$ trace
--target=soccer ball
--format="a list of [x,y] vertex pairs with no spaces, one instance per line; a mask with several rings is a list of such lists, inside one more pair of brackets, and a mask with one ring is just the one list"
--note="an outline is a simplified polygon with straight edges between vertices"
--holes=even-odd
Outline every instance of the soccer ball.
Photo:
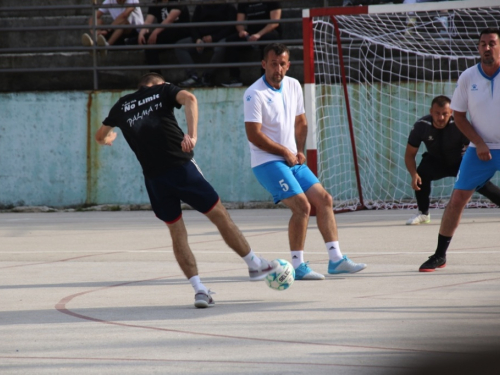
[[265,279],[266,284],[271,288],[277,290],[285,290],[289,288],[293,283],[295,279],[295,270],[291,264],[287,261],[282,259],[277,259],[273,261],[279,264],[276,270],[268,274]]

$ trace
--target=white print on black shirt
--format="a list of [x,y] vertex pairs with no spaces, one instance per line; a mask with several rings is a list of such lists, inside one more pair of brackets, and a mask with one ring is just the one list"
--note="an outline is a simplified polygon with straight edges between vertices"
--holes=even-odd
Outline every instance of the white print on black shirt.
[[147,116],[153,111],[155,111],[162,107],[162,102],[152,105],[147,109],[141,110],[143,111],[136,114],[131,118],[127,119],[127,122],[131,128],[137,120],[140,120]]
[[132,109],[134,109],[136,105],[135,104],[137,100],[135,99],[129,102],[126,102],[122,104],[122,108],[121,108],[123,112],[127,112]]
[[159,94],[156,94],[149,97],[143,99],[138,101],[138,106],[141,106],[152,101],[156,99],[159,99]]

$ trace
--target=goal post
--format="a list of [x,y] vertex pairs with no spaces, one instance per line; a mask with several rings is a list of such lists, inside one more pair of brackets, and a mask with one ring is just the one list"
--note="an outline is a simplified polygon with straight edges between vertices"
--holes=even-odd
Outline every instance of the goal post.
[[[431,101],[435,96],[445,95],[451,98],[460,73],[479,62],[477,45],[480,32],[487,27],[500,28],[500,0],[471,0],[412,4],[390,4],[367,6],[303,9],[304,80],[305,104],[309,127],[307,146],[308,164],[334,199],[334,211],[353,210],[369,208],[415,208],[416,204],[410,178],[404,163],[404,155],[409,133],[414,123],[429,112]],[[449,200],[455,179],[450,177],[432,183],[431,207],[444,207]],[[485,198],[475,193],[468,207],[488,207],[493,205]],[[425,147],[422,143],[417,159],[418,164]],[[495,175],[493,182],[498,185],[500,179]]]

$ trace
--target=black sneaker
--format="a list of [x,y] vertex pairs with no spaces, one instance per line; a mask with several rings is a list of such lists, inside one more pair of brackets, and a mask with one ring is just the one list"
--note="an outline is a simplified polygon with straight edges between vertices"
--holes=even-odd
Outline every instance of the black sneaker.
[[431,272],[435,271],[436,268],[444,268],[446,265],[446,258],[444,257],[439,257],[435,255],[431,255],[428,260],[421,265],[419,269],[419,272]]

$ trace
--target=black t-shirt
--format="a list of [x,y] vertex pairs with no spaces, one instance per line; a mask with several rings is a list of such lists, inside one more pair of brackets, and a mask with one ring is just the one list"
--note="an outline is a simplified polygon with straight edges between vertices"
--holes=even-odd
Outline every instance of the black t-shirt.
[[414,147],[419,148],[422,142],[425,144],[428,154],[442,161],[446,166],[452,166],[460,164],[464,150],[470,142],[456,126],[453,117],[451,117],[446,127],[439,129],[435,128],[432,124],[432,115],[426,115],[417,121],[414,125],[410,133],[407,143]]
[[177,9],[181,11],[181,13],[178,18],[178,19],[173,22],[186,23],[190,22],[190,17],[188,7],[185,5],[171,4],[180,1],[178,0],[171,0],[162,7],[149,7],[147,13],[156,17],[157,23],[161,23],[167,18],[169,13],[174,9]]
[[166,170],[183,164],[192,159],[193,152],[186,153],[182,151],[181,144],[184,134],[180,128],[174,115],[174,108],[182,107],[176,100],[176,96],[181,89],[169,83],[147,87],[142,87],[137,91],[121,98],[112,108],[107,118],[103,121],[104,125],[120,128],[127,142],[136,155],[142,167],[145,176],[150,177],[160,174]]
[[[241,13],[245,14],[245,19],[250,21],[251,20],[259,20],[270,19],[270,12],[277,9],[281,9],[281,5],[280,2],[259,2],[255,3],[239,3],[238,6],[237,13]],[[252,24],[247,26],[247,30],[249,34],[254,34],[260,31],[265,25],[263,24]],[[275,29],[275,30],[279,30],[279,27]]]

